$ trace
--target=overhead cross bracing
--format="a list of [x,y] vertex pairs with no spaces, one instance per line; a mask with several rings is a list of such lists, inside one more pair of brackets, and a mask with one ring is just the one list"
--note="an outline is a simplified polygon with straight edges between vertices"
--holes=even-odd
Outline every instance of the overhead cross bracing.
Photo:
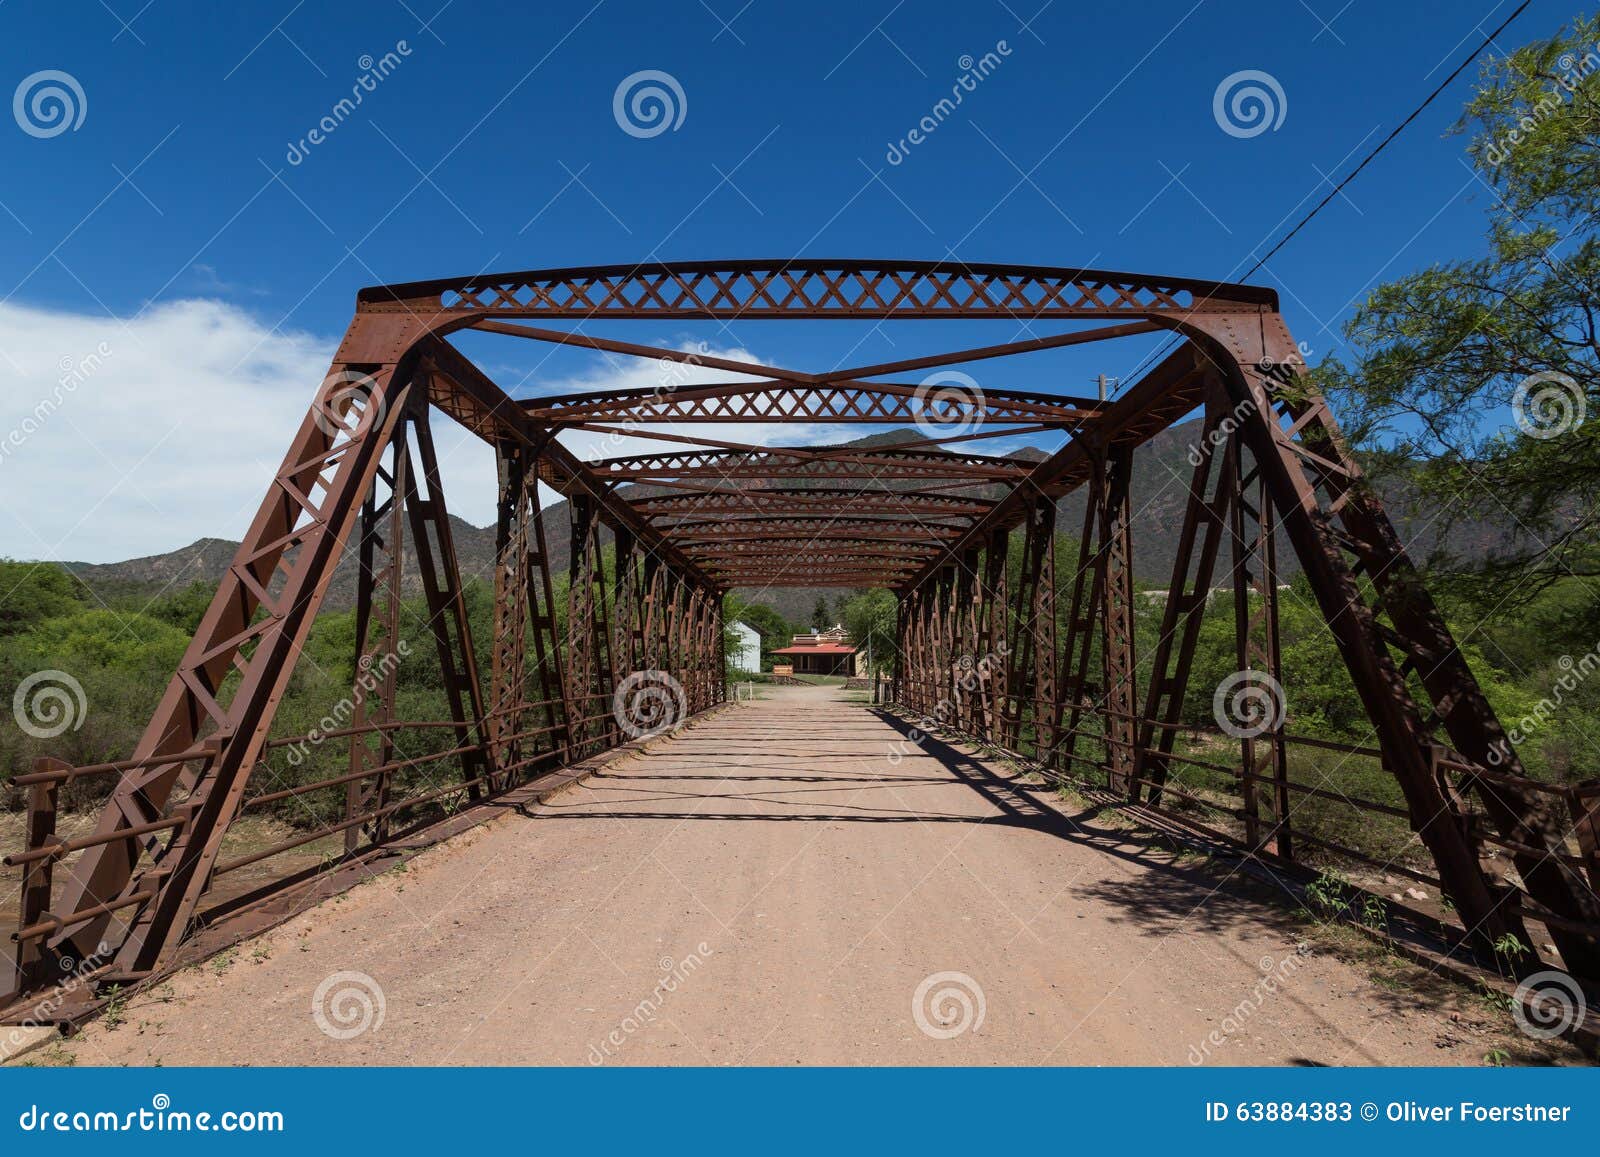
[[[886,587],[897,595],[899,626],[891,695],[895,708],[1007,750],[1050,775],[1085,777],[1133,802],[1212,808],[1222,835],[1282,865],[1316,854],[1360,855],[1309,824],[1302,801],[1329,793],[1295,772],[1296,735],[1281,709],[1244,733],[1219,734],[1229,799],[1184,799],[1176,735],[1202,727],[1186,710],[1195,642],[1216,586],[1230,589],[1240,673],[1282,685],[1276,614],[1278,549],[1292,550],[1364,706],[1374,737],[1351,755],[1378,761],[1402,792],[1404,813],[1461,921],[1463,938],[1487,953],[1537,920],[1572,973],[1600,980],[1593,805],[1530,779],[1311,382],[1270,290],[1244,285],[1071,268],[807,259],[653,264],[495,274],[365,289],[337,354],[139,745],[126,759],[88,769],[47,764],[16,780],[31,793],[15,989],[25,995],[54,985],[64,960],[97,960],[94,984],[129,984],[158,972],[221,907],[219,882],[263,854],[224,854],[230,823],[263,800],[325,791],[344,801],[336,833],[352,858],[382,848],[444,804],[491,798],[630,739],[621,698],[646,688],[662,711],[700,713],[725,701],[722,595],[742,585]],[[290,737],[274,730],[275,713],[342,551],[358,554],[357,670],[379,669],[395,643],[404,559],[419,568],[449,719],[405,719],[392,679],[374,680],[340,741],[351,748],[348,773],[277,789],[261,773]],[[638,321],[764,319],[869,321],[992,319],[1022,324],[1023,339],[814,372],[650,345],[611,335]],[[492,638],[479,658],[430,426],[441,413],[492,445],[500,465]],[[514,399],[450,339],[468,332],[683,366],[684,382],[651,388]],[[1135,599],[1134,449],[1194,415],[1205,424],[1165,599]],[[991,362],[997,381],[1008,357],[1154,334],[1175,338],[1172,351],[1110,399],[954,384],[933,370]],[[861,425],[912,428],[891,445],[784,446],[721,438],[719,425]],[[63,842],[54,835],[56,790],[88,775],[113,783],[92,834]],[[456,775],[418,788],[403,737],[425,728]],[[568,443],[579,432],[639,440],[651,449],[585,461]],[[981,454],[984,441],[1038,434],[1060,445],[1034,460]],[[1139,615],[1160,618],[1153,654],[1134,651]],[[1082,526],[1060,527],[1059,499],[1082,495]],[[539,497],[542,483],[566,498],[558,519]],[[1487,868],[1491,848],[1516,867],[1515,880]],[[1091,326],[1054,335],[1031,332],[1046,320]],[[1077,559],[1061,561],[1057,531],[1076,535]],[[696,381],[708,370],[746,380]]]

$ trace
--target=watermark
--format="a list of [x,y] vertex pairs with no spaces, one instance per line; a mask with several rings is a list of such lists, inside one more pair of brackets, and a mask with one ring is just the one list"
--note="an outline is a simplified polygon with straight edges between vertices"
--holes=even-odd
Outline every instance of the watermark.
[[1513,995],[1512,1014],[1518,1028],[1531,1039],[1548,1040],[1562,1035],[1582,1021],[1586,1011],[1585,995],[1577,982],[1568,974],[1555,970],[1545,970],[1530,975],[1521,981]]
[[1305,369],[1314,348],[1308,342],[1303,340],[1296,343],[1295,351],[1285,358],[1280,359],[1269,355],[1263,355],[1256,363],[1256,369],[1271,382],[1277,385],[1283,385],[1295,381]]
[[[651,386],[648,398],[637,403],[637,409],[647,412],[697,376],[694,371],[704,364],[703,360],[710,352],[709,344],[703,340],[694,343],[683,358],[657,358],[657,381]],[[599,442],[592,444],[583,454],[589,464],[600,462],[609,450],[613,450],[639,429],[638,423],[632,419],[625,419],[619,429],[608,429]]]
[[1237,739],[1252,739],[1279,728],[1284,718],[1286,709],[1285,693],[1280,683],[1266,672],[1247,669],[1230,674],[1219,683],[1213,696],[1213,716],[1224,733]]
[[1228,135],[1242,139],[1249,139],[1281,127],[1287,116],[1287,97],[1279,81],[1266,71],[1249,69],[1235,72],[1222,79],[1214,92],[1212,110],[1217,125]]
[[1519,381],[1513,393],[1511,407],[1516,425],[1525,434],[1537,440],[1553,439],[1581,426],[1586,416],[1587,400],[1582,386],[1570,375],[1554,370],[1531,374]]
[[1248,397],[1235,405],[1215,426],[1209,433],[1204,434],[1198,442],[1190,444],[1186,457],[1191,466],[1199,467],[1214,453],[1225,445],[1228,440],[1240,427],[1247,418],[1257,410],[1253,397]]
[[21,81],[15,91],[13,101],[13,115],[18,126],[30,136],[41,139],[52,138],[81,127],[87,117],[87,100],[85,92],[76,78],[67,72],[52,69],[34,72]]
[[1575,51],[1564,52],[1556,61],[1561,73],[1546,91],[1516,122],[1517,127],[1509,130],[1490,142],[1483,155],[1491,167],[1498,168],[1505,164],[1515,150],[1544,122],[1563,110],[1586,82],[1600,67],[1600,43],[1588,49],[1580,58]]
[[897,166],[905,160],[912,149],[924,142],[961,106],[966,96],[973,93],[1014,51],[1005,39],[996,42],[995,47],[976,60],[971,54],[963,54],[957,61],[960,74],[950,88],[950,96],[940,98],[904,137],[888,144],[885,159],[892,166]]
[[402,659],[410,654],[410,643],[402,638],[393,650],[377,657],[362,655],[351,695],[341,700],[301,739],[287,748],[287,758],[292,767],[301,764],[314,748],[320,746],[329,734],[346,726],[358,707],[365,703],[370,695],[381,688]]
[[993,651],[978,659],[970,655],[960,656],[951,668],[951,695],[942,697],[936,702],[933,708],[907,729],[906,742],[897,740],[890,745],[886,759],[892,767],[898,765],[907,754],[920,747],[929,734],[946,726],[959,707],[955,694],[972,695],[1002,667],[1003,660],[1009,655],[1009,645],[1001,639]]
[[352,439],[363,435],[383,422],[387,408],[386,399],[376,391],[376,381],[369,375],[351,370],[332,372],[325,378],[313,411],[313,418],[320,429],[331,438],[347,437]]
[[274,1110],[224,1110],[219,1113],[171,1109],[171,1096],[158,1092],[152,1097],[150,1106],[121,1112],[108,1110],[56,1110],[33,1103],[19,1114],[18,1125],[23,1131],[33,1133],[101,1133],[265,1132],[280,1133],[285,1131],[284,1113]]
[[694,972],[698,971],[714,951],[703,940],[682,961],[664,956],[658,963],[661,974],[650,995],[641,1000],[623,1019],[598,1042],[591,1044],[587,1057],[591,1066],[598,1066],[616,1055],[631,1036],[653,1023],[660,1014],[668,996],[676,992]]
[[952,439],[974,433],[983,425],[986,415],[986,400],[983,390],[972,376],[959,371],[943,370],[925,377],[915,389],[911,401],[911,410],[916,428],[927,438]]
[[1519,718],[1514,726],[1508,727],[1506,738],[1491,744],[1486,760],[1492,765],[1499,766],[1507,762],[1510,756],[1509,746],[1520,745],[1545,726],[1566,702],[1568,696],[1589,679],[1600,667],[1600,643],[1592,649],[1577,659],[1569,654],[1563,654],[1556,660],[1561,673],[1553,682],[1550,693],[1542,698],[1531,710]]
[[396,41],[394,48],[376,59],[369,54],[362,55],[357,62],[361,72],[351,87],[350,96],[340,98],[304,137],[288,144],[285,158],[289,165],[298,166],[308,157],[312,149],[326,141],[362,104],[366,96],[376,91],[380,84],[395,72],[413,51],[406,40]]
[[650,69],[632,73],[619,82],[613,94],[613,116],[619,127],[630,136],[641,139],[653,138],[670,130],[675,132],[683,125],[687,112],[687,99],[683,87],[675,77],[663,71]]
[[1190,1046],[1187,1059],[1191,1065],[1201,1065],[1210,1058],[1214,1050],[1222,1048],[1234,1035],[1241,1031],[1270,998],[1278,993],[1302,966],[1310,951],[1309,947],[1303,945],[1296,948],[1294,953],[1277,960],[1264,955],[1257,964],[1262,975],[1254,984],[1249,994],[1226,1014],[1217,1028],[1213,1029],[1199,1044]]
[[70,730],[80,730],[87,715],[87,699],[81,683],[67,672],[51,669],[37,672],[23,679],[16,688],[13,698],[13,713],[18,726],[27,734],[37,739],[52,739]]
[[647,739],[675,729],[688,715],[687,698],[681,683],[669,673],[661,670],[634,671],[616,685],[613,697],[613,716],[623,732],[633,739]]
[[58,377],[49,395],[39,401],[27,415],[0,440],[0,463],[13,454],[32,434],[37,433],[62,405],[65,399],[97,372],[112,354],[112,347],[102,340],[90,354],[76,358],[70,355],[63,356],[58,363]]
[[986,997],[979,983],[969,975],[958,971],[941,971],[929,975],[918,984],[912,996],[912,1017],[920,1031],[930,1038],[944,1040],[980,1030],[986,1016]]
[[14,1025],[6,1026],[5,1036],[0,1039],[0,1061],[8,1059],[30,1044],[32,1031],[54,1024],[56,1015],[79,990],[91,982],[91,974],[96,972],[111,954],[112,948],[107,942],[101,941],[94,952],[80,961],[70,956],[61,956],[57,961],[57,966],[67,977],[50,991],[48,996],[31,1009],[27,1018]]
[[[1238,402],[1199,443],[1193,443],[1188,447],[1187,460],[1191,466],[1198,467],[1230,438],[1257,409],[1255,398],[1251,395]],[[1268,382],[1269,395],[1276,396],[1279,388],[1297,382],[1305,370],[1312,348],[1308,342],[1301,341],[1296,344],[1295,351],[1286,358],[1278,359],[1266,354],[1256,362],[1255,368]]]
[[381,1027],[386,1014],[386,998],[383,988],[374,978],[362,971],[342,970],[327,976],[316,988],[311,1001],[311,1015],[319,1030],[334,1040],[350,1040]]

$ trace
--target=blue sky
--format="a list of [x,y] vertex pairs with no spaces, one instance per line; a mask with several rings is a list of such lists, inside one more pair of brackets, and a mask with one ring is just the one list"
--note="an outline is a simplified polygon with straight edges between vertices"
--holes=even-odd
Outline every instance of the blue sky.
[[[238,536],[364,284],[502,269],[707,257],[860,256],[1012,261],[1237,278],[1514,6],[1489,0],[1405,4],[1308,0],[1274,4],[1184,0],[1088,11],[1060,0],[970,0],[966,3],[586,2],[518,8],[433,0],[185,6],[162,0],[67,4],[12,0],[0,8],[0,87],[7,93],[41,69],[68,73],[83,93],[78,127],[39,137],[0,117],[0,374],[12,426],[66,362],[113,348],[40,430],[1,459],[0,555],[105,560],[172,549],[202,535]],[[1472,69],[1253,280],[1279,288],[1290,326],[1316,359],[1338,347],[1340,324],[1374,284],[1426,263],[1478,251],[1488,192],[1464,165],[1462,137],[1447,135],[1477,72]],[[1013,336],[1002,325],[844,333],[844,326],[742,322],[728,329],[671,323],[623,335],[672,345],[694,340],[813,370]],[[1219,82],[1243,69],[1268,72],[1282,89],[1281,124],[1251,137],[1224,132],[1212,110]],[[643,138],[622,129],[612,109],[619,82],[642,69],[669,73],[683,93],[678,127]],[[616,368],[571,357],[532,368],[525,351],[472,349],[520,395],[608,380]],[[1014,364],[1004,384],[1082,392],[1091,373],[1130,370],[1143,346]],[[963,75],[965,57],[999,60],[939,127],[892,165],[885,156]],[[1550,34],[1577,9],[1540,0],[1505,35],[1501,50]],[[297,148],[387,53],[393,63],[320,143]],[[487,493],[454,504],[479,523],[493,508]]]

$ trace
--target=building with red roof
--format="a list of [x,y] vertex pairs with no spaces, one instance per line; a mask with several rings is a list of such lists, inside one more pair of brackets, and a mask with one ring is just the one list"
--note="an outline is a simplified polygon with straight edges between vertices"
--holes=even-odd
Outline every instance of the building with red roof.
[[858,649],[852,644],[849,635],[841,625],[826,631],[794,636],[791,646],[772,650],[771,654],[779,664],[791,666],[794,674],[826,675],[848,676],[858,674]]

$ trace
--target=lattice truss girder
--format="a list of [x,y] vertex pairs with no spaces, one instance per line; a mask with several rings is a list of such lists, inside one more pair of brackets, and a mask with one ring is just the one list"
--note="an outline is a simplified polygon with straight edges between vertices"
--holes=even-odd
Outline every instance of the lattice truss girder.
[[[893,586],[899,597],[894,699],[907,710],[1020,754],[1051,774],[1098,774],[1111,789],[1156,807],[1178,790],[1169,772],[1198,629],[1219,566],[1227,571],[1241,669],[1281,678],[1276,618],[1277,546],[1286,542],[1308,577],[1419,834],[1474,941],[1491,945],[1540,915],[1571,970],[1599,979],[1600,903],[1567,848],[1563,819],[1528,789],[1504,734],[1319,398],[1310,393],[1271,292],[1250,287],[1069,269],[812,261],[690,264],[521,273],[370,289],[182,662],[69,878],[52,887],[54,780],[35,784],[16,987],[42,989],[66,958],[105,958],[96,983],[128,983],[167,965],[196,926],[216,877],[257,857],[222,858],[223,839],[240,810],[296,793],[271,784],[273,717],[346,543],[357,555],[356,709],[347,772],[315,786],[339,791],[346,816],[332,827],[350,857],[370,854],[431,807],[492,795],[610,748],[632,734],[622,701],[641,686],[700,712],[724,698],[722,592],[735,585]],[[759,317],[1107,319],[1106,327],[815,375],[512,322]],[[931,405],[896,374],[1170,329],[1189,339],[1113,402],[1006,390]],[[740,382],[515,402],[443,337],[461,327],[746,375]],[[1153,658],[1137,661],[1133,493],[1136,447],[1199,408],[1206,422]],[[480,672],[429,422],[430,405],[496,447],[500,487],[493,573],[488,672]],[[1253,854],[1288,860],[1308,834],[1296,826],[1284,720],[1238,743],[1242,840]],[[388,655],[405,627],[402,577],[416,568],[449,718],[432,722],[446,756],[415,759]],[[877,447],[760,447],[671,431],[673,421],[916,422],[913,441]],[[657,439],[680,447],[583,463],[559,439],[572,428]],[[1067,443],[1039,462],[951,449],[977,437],[1065,429]],[[1510,852],[1527,889],[1513,894],[1482,870],[1487,823]],[[1058,502],[1076,490],[1085,496],[1082,527],[1060,526]],[[540,509],[538,484],[553,486],[569,505]],[[1079,533],[1077,556],[1060,553],[1058,531]]]
[[1164,313],[1182,315],[1200,307],[1251,312],[1273,302],[1271,294],[1253,287],[1101,271],[948,263],[876,263],[841,260],[800,259],[774,262],[683,263],[542,271],[380,287],[362,291],[361,304],[370,309],[401,309],[420,315],[483,312],[507,316],[588,319],[607,316],[708,317],[731,319],[776,316],[927,317],[931,316],[1020,318],[1134,316]]

